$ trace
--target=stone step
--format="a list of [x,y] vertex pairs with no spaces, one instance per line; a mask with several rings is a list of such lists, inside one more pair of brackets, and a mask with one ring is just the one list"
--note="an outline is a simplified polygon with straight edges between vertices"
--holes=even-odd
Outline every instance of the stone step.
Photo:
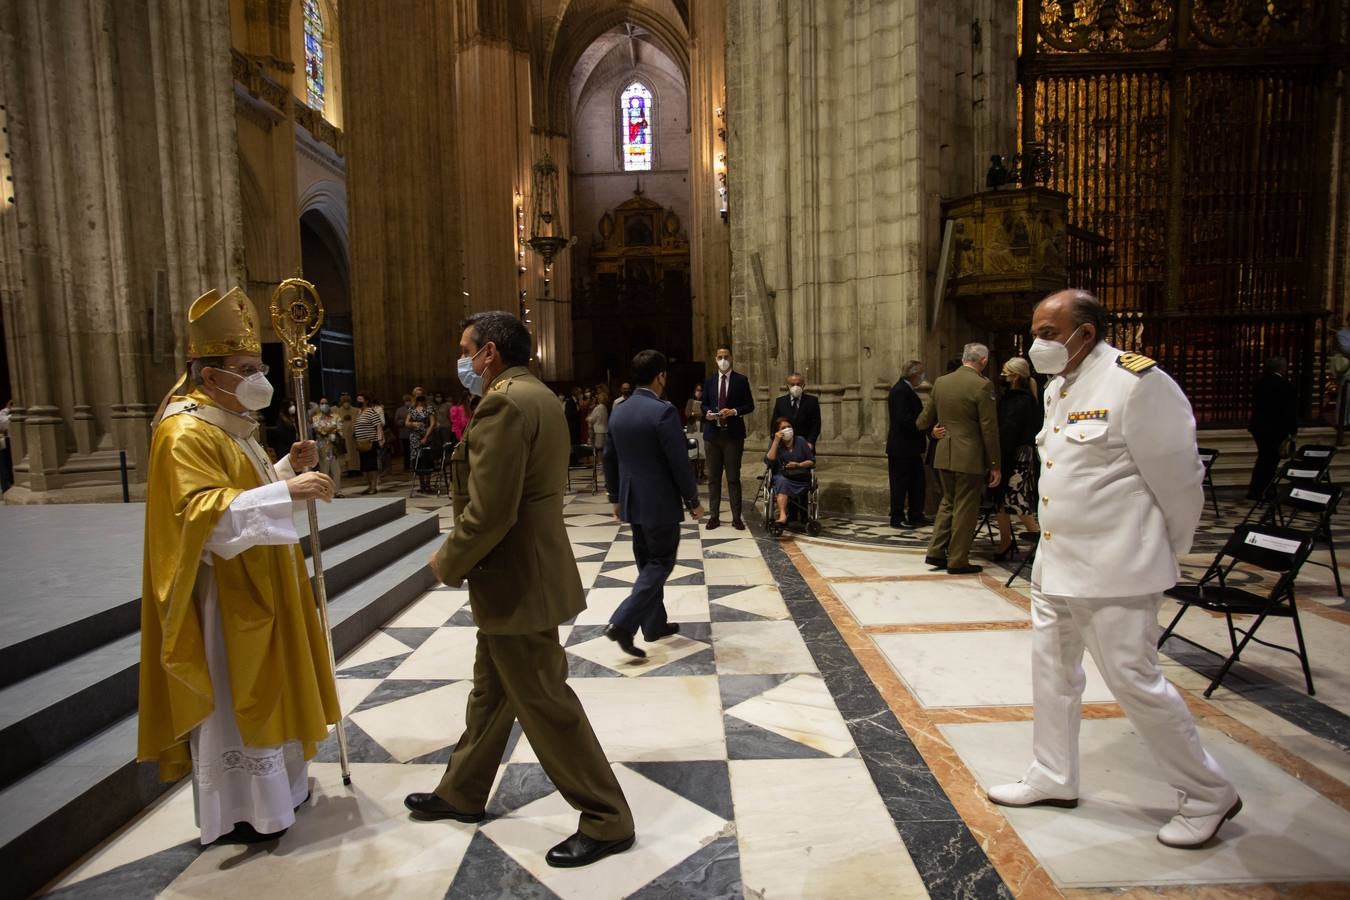
[[[0,864],[13,874],[6,895],[27,896],[63,871],[170,787],[159,783],[155,765],[134,763],[136,744],[135,687],[139,653],[138,635],[128,643],[117,642],[121,657],[110,645],[106,657],[90,654],[81,663],[86,685],[63,696],[55,686],[47,685],[46,705],[37,695],[24,707],[16,697],[10,708],[9,720],[26,710],[29,716],[10,726],[1,745],[8,751],[10,732],[20,727],[36,732],[38,724],[58,727],[78,711],[73,694],[113,693],[127,686],[120,680],[128,678],[131,689],[130,713],[114,718],[100,730],[87,731],[81,742],[0,788],[0,808],[7,812],[0,826]],[[426,560],[442,541],[434,516],[413,515],[402,530],[376,529],[386,534],[386,542],[373,544],[363,535],[333,546],[335,562],[346,567],[349,558],[337,552],[350,543],[351,559],[359,559],[367,574],[330,599],[329,614],[337,657],[345,655],[388,620],[435,585]],[[119,667],[130,653],[135,656],[130,666]],[[81,727],[77,723],[65,725],[68,733]]]
[[[139,633],[132,633],[0,689],[0,768],[0,786],[6,785],[99,730],[136,709],[140,652]],[[436,515],[420,514],[398,517],[352,537],[350,528],[334,532],[345,539],[328,549],[325,578],[330,596],[330,616],[333,609],[363,608],[367,598],[378,599],[378,609],[388,606],[387,592],[381,582],[365,586],[344,597],[343,592],[376,574],[405,565],[404,557],[439,536]],[[397,511],[402,503],[390,504]],[[325,541],[331,537],[322,529]]]
[[[439,527],[438,516],[434,513],[416,513],[405,515],[338,543],[329,543],[327,536],[323,536],[323,556],[326,591],[330,597],[335,597],[399,557],[437,536]],[[313,561],[311,557],[306,563],[312,579],[314,572]]]
[[[140,630],[140,569],[143,504],[117,505],[81,510],[68,507],[38,507],[0,508],[7,533],[18,537],[5,556],[7,572],[16,574],[6,593],[7,613],[16,620],[0,633],[0,687],[10,685]],[[386,499],[342,501],[320,508],[320,531],[326,545],[336,545],[404,516],[405,500],[391,497]],[[79,549],[72,558],[50,549],[70,535],[64,515],[84,519],[108,518],[107,528],[136,528],[125,545],[118,547],[115,540],[105,541],[106,532],[80,535],[76,545],[97,547],[94,562]],[[90,592],[96,582],[114,585],[93,603],[78,594]],[[308,549],[309,540],[306,517],[298,517],[302,548]],[[73,564],[90,567],[66,576],[58,568]],[[28,574],[19,571],[26,562],[40,571]],[[126,554],[134,556],[134,565],[126,566]]]

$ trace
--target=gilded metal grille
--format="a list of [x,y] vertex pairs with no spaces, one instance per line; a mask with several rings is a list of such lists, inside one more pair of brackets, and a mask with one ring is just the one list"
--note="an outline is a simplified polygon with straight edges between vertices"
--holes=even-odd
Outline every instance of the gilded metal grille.
[[1022,118],[1022,152],[1039,183],[1070,194],[1069,223],[1110,246],[1110,255],[1091,272],[1107,306],[1128,316],[1117,339],[1167,358],[1184,379],[1200,422],[1212,425],[1243,423],[1252,378],[1263,357],[1297,349],[1308,356],[1291,360],[1305,390],[1303,414],[1315,417],[1325,365],[1325,341],[1317,311],[1323,306],[1331,142],[1335,80],[1347,57],[1343,40],[1350,0],[1022,0],[1019,112]]
[[1185,88],[1187,113],[1183,159],[1184,189],[1181,253],[1181,294],[1186,311],[1265,311],[1306,309],[1319,301],[1309,294],[1310,232],[1315,211],[1317,142],[1309,132],[1309,124],[1317,121],[1318,83],[1306,70],[1199,70],[1186,75]]
[[1038,138],[1051,162],[1048,186],[1068,194],[1070,222],[1110,239],[1114,261],[1102,274],[1100,288],[1103,301],[1113,308],[1154,308],[1160,305],[1165,287],[1166,211],[1168,180],[1168,85],[1158,74],[1125,72],[1118,76],[1101,74],[1047,76],[1041,83],[1035,97]]

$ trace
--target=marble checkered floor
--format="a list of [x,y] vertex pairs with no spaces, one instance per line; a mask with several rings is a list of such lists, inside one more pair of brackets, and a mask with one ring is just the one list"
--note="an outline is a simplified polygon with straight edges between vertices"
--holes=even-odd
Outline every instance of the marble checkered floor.
[[57,894],[94,897],[244,895],[275,896],[282,880],[327,896],[476,897],[553,897],[926,896],[924,884],[753,536],[727,528],[713,532],[686,525],[666,596],[671,619],[681,625],[680,636],[646,646],[651,658],[636,664],[601,634],[605,623],[636,577],[628,528],[616,524],[602,496],[572,496],[566,519],[590,608],[560,630],[572,665],[570,683],[582,700],[634,811],[640,840],[633,850],[584,870],[554,870],[543,864],[543,851],[575,829],[576,816],[548,781],[523,735],[514,736],[482,826],[410,821],[401,803],[406,792],[434,788],[462,726],[476,635],[464,590],[435,589],[389,622],[339,664],[339,683],[354,763],[352,789],[341,786],[332,738],[312,766],[313,798],[274,849],[199,848],[193,843],[192,790],[184,785],[67,877]]
[[[1193,706],[1205,743],[1236,780],[1248,806],[1215,846],[1195,853],[1166,849],[1153,838],[1173,799],[1089,661],[1083,734],[1084,802],[1077,811],[1003,810],[983,799],[985,785],[1019,776],[1030,748],[1029,614],[1024,580],[1006,589],[1007,569],[991,565],[979,578],[934,574],[922,563],[924,532],[897,546],[885,535],[841,534],[776,541],[761,533],[685,526],[666,600],[680,637],[646,645],[651,658],[635,663],[602,636],[604,624],[636,576],[629,530],[615,523],[604,497],[587,492],[568,497],[567,525],[590,608],[561,628],[572,679],[634,810],[640,839],[635,849],[584,870],[550,870],[541,855],[575,827],[576,815],[553,789],[522,734],[513,735],[483,824],[412,822],[401,804],[405,793],[433,788],[460,731],[471,678],[474,630],[464,590],[435,589],[402,612],[340,663],[339,683],[354,759],[352,788],[341,786],[331,737],[311,769],[313,795],[293,829],[274,846],[199,848],[189,786],[180,786],[67,874],[52,893],[78,897],[314,896],[667,898],[1076,897],[1167,892],[1169,896],[1346,896],[1350,884],[1350,620],[1324,569],[1306,569],[1299,589],[1316,609],[1305,618],[1319,695],[1305,696],[1294,658],[1256,647],[1210,700],[1200,698],[1214,660],[1169,642],[1163,664]],[[1222,621],[1196,614],[1180,633],[1221,647]],[[450,527],[444,498],[416,497],[414,506],[442,510],[442,529]],[[1184,561],[1189,572],[1208,562],[1207,548]]]

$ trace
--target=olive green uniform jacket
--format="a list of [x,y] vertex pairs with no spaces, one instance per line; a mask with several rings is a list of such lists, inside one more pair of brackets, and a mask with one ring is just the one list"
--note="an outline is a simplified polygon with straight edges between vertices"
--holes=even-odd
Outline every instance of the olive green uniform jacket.
[[474,621],[485,634],[531,634],[557,626],[585,610],[585,595],[564,524],[563,510],[570,445],[567,425],[557,397],[524,367],[507,368],[488,387],[462,439],[452,454],[455,527],[437,554],[437,565],[443,582],[456,588],[467,578]]
[[933,467],[937,469],[973,474],[999,468],[1000,443],[997,422],[997,413],[992,384],[969,367],[963,366],[941,377],[933,385],[930,402],[917,419],[917,426],[922,432],[939,423],[947,430],[947,436],[938,442]]

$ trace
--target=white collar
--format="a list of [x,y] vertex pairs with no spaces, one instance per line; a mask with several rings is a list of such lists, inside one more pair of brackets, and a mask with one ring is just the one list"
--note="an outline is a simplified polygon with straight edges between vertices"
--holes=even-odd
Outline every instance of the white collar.
[[1097,343],[1086,355],[1078,367],[1074,372],[1064,376],[1066,384],[1072,384],[1082,376],[1096,371],[1104,363],[1120,353],[1104,340]]

